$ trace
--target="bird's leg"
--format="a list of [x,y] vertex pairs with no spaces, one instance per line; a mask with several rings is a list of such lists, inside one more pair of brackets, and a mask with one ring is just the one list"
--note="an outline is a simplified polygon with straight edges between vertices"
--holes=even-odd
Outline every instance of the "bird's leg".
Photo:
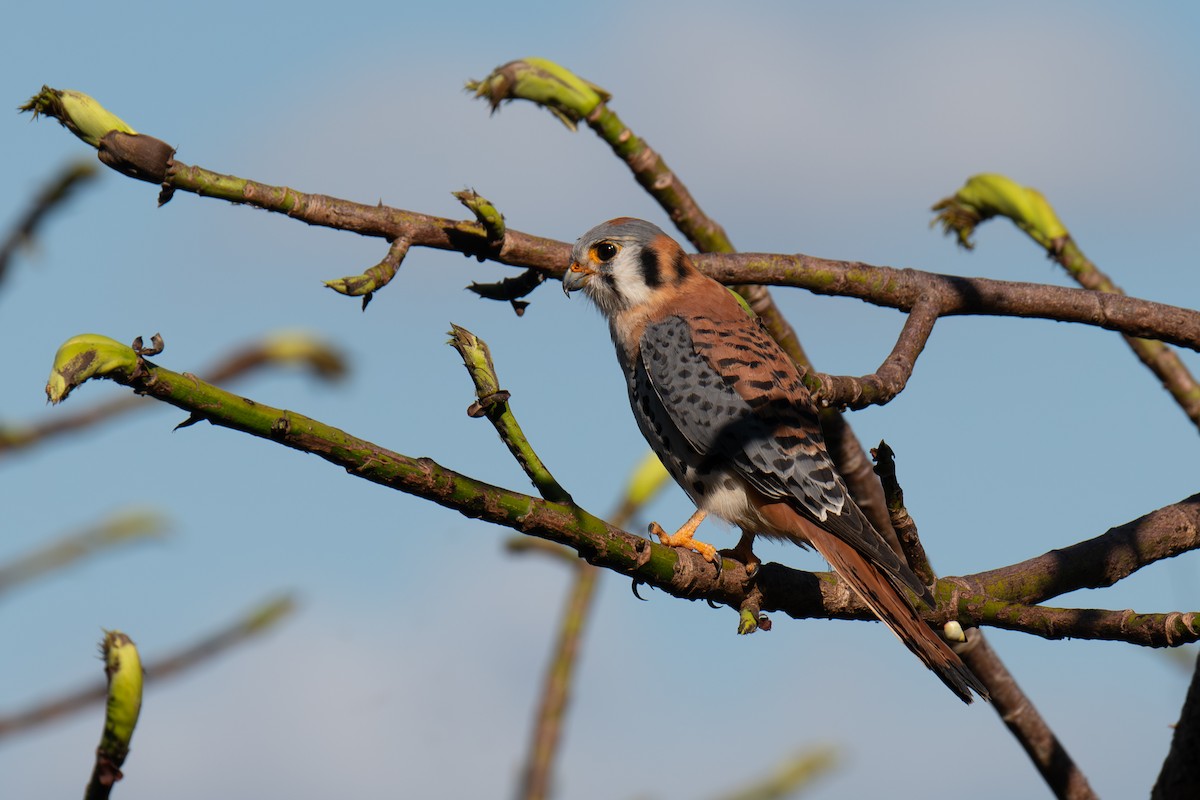
[[695,531],[707,515],[706,511],[698,509],[674,534],[668,534],[657,522],[651,522],[649,526],[649,532],[658,538],[663,545],[670,547],[693,549],[702,555],[706,561],[720,563],[717,555],[716,548],[709,544],[694,539]]
[[744,564],[747,574],[751,577],[757,574],[761,561],[753,552],[752,548],[755,534],[743,531],[738,543],[734,548],[720,550],[719,555],[729,557]]

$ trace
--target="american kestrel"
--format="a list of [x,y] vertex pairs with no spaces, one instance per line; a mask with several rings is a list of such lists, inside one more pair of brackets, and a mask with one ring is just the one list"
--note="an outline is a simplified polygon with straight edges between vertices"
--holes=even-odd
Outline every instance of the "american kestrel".
[[886,543],[855,504],[829,458],[819,427],[816,408],[794,363],[726,287],[699,272],[678,244],[651,222],[620,217],[597,226],[578,239],[562,284],[566,292],[582,289],[607,319],[620,364],[625,374],[632,409],[641,433],[699,510],[673,535],[652,523],[651,530],[665,545],[691,548],[720,564],[714,546],[693,539],[697,527],[709,512],[742,528],[742,538],[730,554],[754,569],[758,563],[751,546],[756,534],[814,547],[884,623],[965,702],[972,702],[971,690],[986,698],[987,690],[933,629],[922,621],[905,595],[906,589],[931,608],[936,604],[930,591]]

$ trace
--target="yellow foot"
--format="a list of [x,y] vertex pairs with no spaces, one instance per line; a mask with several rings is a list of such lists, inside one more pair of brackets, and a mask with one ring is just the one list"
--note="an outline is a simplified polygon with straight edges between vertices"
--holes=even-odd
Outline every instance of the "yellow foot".
[[658,538],[662,544],[669,547],[684,548],[690,548],[701,554],[707,562],[721,564],[715,546],[694,539],[694,534],[699,525],[708,513],[699,509],[675,534],[668,534],[657,522],[651,522],[649,526],[649,532]]

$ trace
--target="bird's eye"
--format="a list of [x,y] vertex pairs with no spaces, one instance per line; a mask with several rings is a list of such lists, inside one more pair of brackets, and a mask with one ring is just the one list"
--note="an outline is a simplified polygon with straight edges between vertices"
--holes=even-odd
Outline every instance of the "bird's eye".
[[618,247],[611,242],[603,241],[594,246],[594,251],[599,261],[604,262],[610,261],[618,253]]

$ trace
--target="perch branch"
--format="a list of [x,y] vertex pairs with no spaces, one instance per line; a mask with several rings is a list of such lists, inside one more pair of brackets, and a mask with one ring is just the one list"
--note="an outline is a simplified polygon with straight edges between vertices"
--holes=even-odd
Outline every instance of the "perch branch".
[[[251,401],[202,382],[193,375],[176,373],[145,360],[131,349],[103,337],[87,335],[70,340],[60,349],[48,388],[52,400],[61,400],[79,382],[101,376],[190,412],[189,422],[206,421],[318,456],[366,480],[427,499],[473,518],[478,518],[571,547],[591,563],[616,571],[685,599],[705,598],[740,609],[752,591],[761,593],[761,610],[782,612],[797,618],[875,619],[853,594],[842,590],[833,574],[801,572],[774,564],[764,564],[752,583],[744,570],[726,569],[717,574],[701,555],[668,548],[618,529],[578,507],[552,502],[493,486],[445,468],[428,458],[414,458],[396,453],[304,416]],[[1192,617],[1180,614],[1131,616],[1125,612],[1047,610],[1049,623],[1043,624],[1036,614],[1016,617],[991,598],[964,591],[973,577],[940,579],[934,591],[942,607],[924,615],[928,622],[944,624],[955,610],[964,626],[986,622],[1056,637],[1109,638],[1161,646],[1196,640],[1188,631]],[[1112,625],[1111,615],[1121,617]]]

